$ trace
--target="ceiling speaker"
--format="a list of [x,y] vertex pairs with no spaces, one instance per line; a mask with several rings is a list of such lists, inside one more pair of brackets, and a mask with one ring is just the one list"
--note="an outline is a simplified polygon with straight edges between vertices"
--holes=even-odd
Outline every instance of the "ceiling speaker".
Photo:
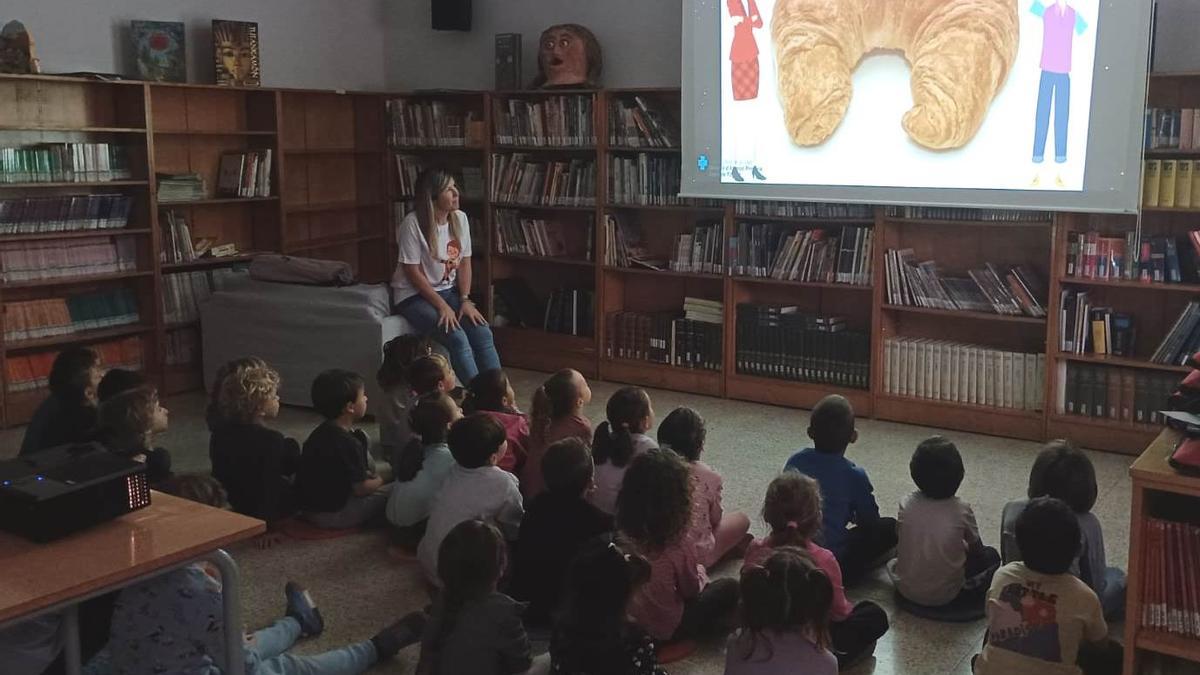
[[432,26],[433,30],[450,31],[471,31],[472,0],[431,0],[432,8]]

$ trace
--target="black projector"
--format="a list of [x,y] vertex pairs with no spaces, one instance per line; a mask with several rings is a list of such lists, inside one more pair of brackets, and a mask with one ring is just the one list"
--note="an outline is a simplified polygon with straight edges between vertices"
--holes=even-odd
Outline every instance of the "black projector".
[[46,542],[150,505],[150,492],[143,463],[112,454],[97,444],[76,444],[47,449],[22,458],[0,461],[0,529],[15,533],[37,542]]

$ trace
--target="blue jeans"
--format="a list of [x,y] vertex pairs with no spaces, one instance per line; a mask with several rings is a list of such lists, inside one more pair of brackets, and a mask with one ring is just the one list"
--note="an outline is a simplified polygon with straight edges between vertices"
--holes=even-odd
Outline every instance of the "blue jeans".
[[1070,96],[1070,75],[1065,73],[1054,73],[1042,70],[1040,81],[1036,110],[1033,161],[1040,164],[1043,160],[1050,114],[1051,99],[1054,104],[1054,123],[1055,161],[1060,164],[1066,161]]
[[[424,297],[416,295],[402,301],[396,309],[413,327],[418,333],[430,335],[435,341],[444,346],[449,353],[452,367],[463,385],[468,385],[480,371],[501,368],[500,360],[495,348],[490,327],[486,325],[471,325],[465,320],[460,328],[449,333],[437,326],[438,312]],[[455,287],[437,293],[457,314],[462,304],[459,292]]]
[[276,621],[273,625],[256,632],[252,643],[245,645],[245,675],[356,675],[365,671],[377,661],[377,654],[373,643],[365,641],[311,656],[294,655],[286,652],[301,635],[301,629],[296,620],[288,616]]

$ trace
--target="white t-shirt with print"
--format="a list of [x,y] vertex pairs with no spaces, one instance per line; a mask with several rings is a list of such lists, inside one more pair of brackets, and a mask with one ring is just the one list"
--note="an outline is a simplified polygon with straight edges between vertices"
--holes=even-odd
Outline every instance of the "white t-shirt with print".
[[399,258],[391,283],[394,290],[393,302],[397,304],[418,293],[405,274],[403,265],[419,265],[435,291],[439,292],[454,287],[457,275],[457,269],[461,259],[471,257],[472,253],[468,216],[460,210],[455,212],[462,232],[462,239],[457,241],[456,246],[451,246],[453,239],[448,221],[437,226],[436,256],[430,254],[430,247],[425,240],[415,213],[411,211],[397,227],[396,237],[399,249]]

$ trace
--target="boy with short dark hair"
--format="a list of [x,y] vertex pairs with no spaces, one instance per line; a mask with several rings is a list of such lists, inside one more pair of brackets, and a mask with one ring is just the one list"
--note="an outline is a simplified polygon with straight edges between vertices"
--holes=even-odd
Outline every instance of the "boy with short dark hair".
[[899,505],[897,558],[894,566],[889,569],[898,592],[906,600],[924,607],[982,611],[985,596],[993,575],[1000,563],[999,553],[993,548],[983,546],[971,505],[955,497],[965,473],[961,456],[955,444],[943,436],[933,436],[919,443],[910,461],[910,474],[918,489],[905,497]]
[[848,587],[859,581],[875,564],[882,564],[884,556],[897,544],[896,519],[880,517],[872,485],[865,471],[845,457],[846,447],[857,440],[854,412],[850,402],[841,395],[830,395],[822,399],[812,411],[808,431],[815,447],[796,452],[786,463],[784,469],[799,471],[819,481],[823,498],[823,546],[833,552],[843,572],[843,584]]
[[[1099,598],[1089,587],[1068,572],[1080,546],[1080,527],[1069,505],[1057,499],[1042,497],[1031,500],[1017,519],[1014,532],[1026,560],[1008,564],[997,571],[987,596],[987,642],[975,665],[976,675],[1035,673],[1074,675],[1121,668],[1120,646],[1107,640],[1107,628]],[[1092,661],[1100,668],[1090,667]]]
[[591,487],[594,469],[589,447],[575,436],[551,443],[542,459],[541,470],[547,489],[531,501],[525,513],[516,543],[513,547],[513,577],[509,591],[513,598],[531,603],[524,616],[527,624],[538,626],[548,625],[561,597],[568,566],[584,543],[598,535],[612,531],[613,519],[586,500],[586,495]]
[[381,515],[386,505],[388,494],[368,452],[369,442],[365,433],[352,425],[366,414],[367,404],[363,378],[352,372],[335,369],[322,372],[314,380],[311,390],[313,407],[327,419],[313,431],[304,443],[296,476],[296,486],[302,512],[308,521],[321,528],[340,529],[359,526]]
[[513,542],[517,537],[524,511],[516,477],[498,467],[497,463],[507,450],[506,432],[500,424],[486,413],[477,413],[457,420],[448,432],[447,443],[456,463],[451,469],[433,501],[425,533],[418,547],[418,558],[430,583],[440,586],[438,571],[438,550],[444,537],[460,522],[478,518],[496,526],[507,541]]

